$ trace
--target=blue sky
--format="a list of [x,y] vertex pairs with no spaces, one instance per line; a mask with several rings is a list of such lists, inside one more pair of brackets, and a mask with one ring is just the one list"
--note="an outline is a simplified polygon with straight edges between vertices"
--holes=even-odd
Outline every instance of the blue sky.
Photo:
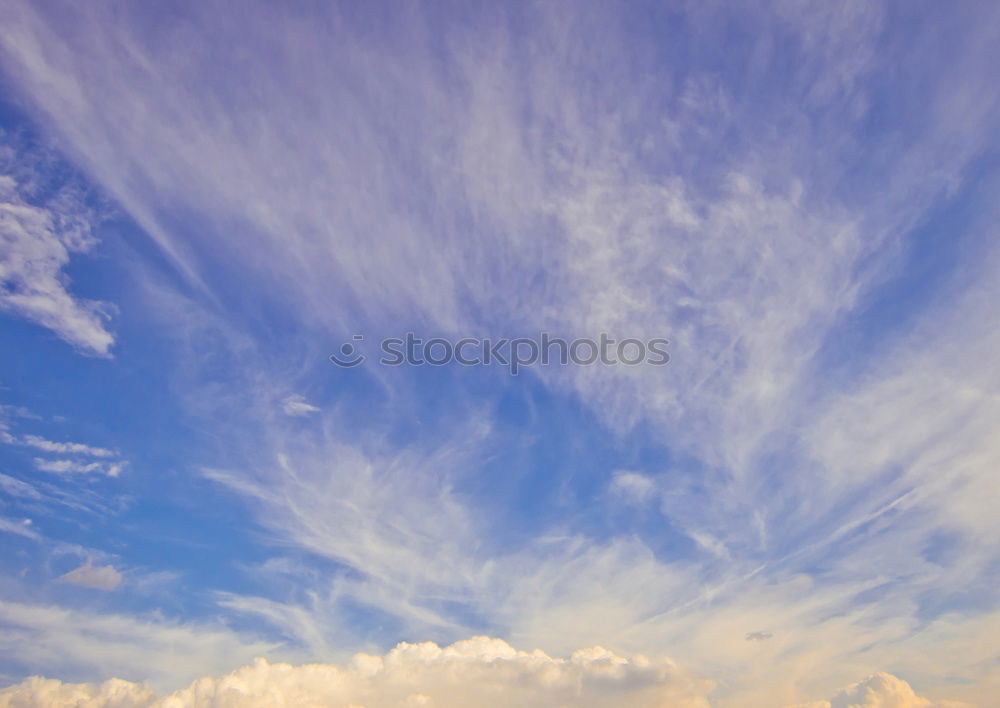
[[[902,705],[987,704],[1000,690],[1000,527],[997,523],[1000,403],[997,236],[998,8],[989,2],[721,3],[299,3],[68,3],[6,2],[0,24],[0,673],[6,686],[38,674],[60,682],[19,684],[47,705],[70,683],[126,679],[142,706],[205,675],[219,699],[228,673],[264,656],[246,675],[289,692],[348,682],[318,702],[396,705],[397,667],[425,654],[403,699],[486,704],[475,691],[491,678],[508,704],[556,705],[548,686],[499,674],[543,651],[562,681],[583,687],[609,665],[625,667],[592,696],[583,688],[570,705],[837,705],[892,696]],[[515,377],[501,367],[335,367],[327,358],[358,333],[368,346],[410,332],[426,337],[661,337],[671,340],[668,366],[531,366]],[[274,661],[350,667],[316,687],[297,674],[267,674]],[[380,674],[358,670],[357,652],[385,657]],[[472,668],[446,672],[457,655]],[[600,645],[613,655],[573,652]]]

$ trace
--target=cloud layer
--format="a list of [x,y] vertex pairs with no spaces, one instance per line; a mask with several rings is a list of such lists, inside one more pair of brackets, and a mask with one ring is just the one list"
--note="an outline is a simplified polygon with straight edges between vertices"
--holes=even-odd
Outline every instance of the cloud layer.
[[[68,684],[35,676],[0,692],[0,708],[135,708],[153,706],[160,708],[254,708],[279,705],[336,708],[469,708],[507,708],[514,705],[525,708],[709,708],[713,682],[684,672],[669,660],[653,661],[642,656],[622,657],[600,647],[578,650],[568,659],[553,658],[540,651],[519,652],[502,640],[480,636],[441,648],[433,643],[412,644],[402,643],[383,656],[357,654],[345,665],[322,664],[292,665],[258,660],[222,677],[200,677],[187,688],[158,698],[147,685],[112,679],[99,684]],[[917,696],[906,682],[886,673],[878,673],[843,689],[831,700],[802,704],[795,708],[961,708],[967,704],[946,701],[936,702]]]

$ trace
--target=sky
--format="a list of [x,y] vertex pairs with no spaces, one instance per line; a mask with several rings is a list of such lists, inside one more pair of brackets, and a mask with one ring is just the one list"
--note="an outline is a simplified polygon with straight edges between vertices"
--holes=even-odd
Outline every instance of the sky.
[[[0,687],[0,706],[467,706],[991,706],[1000,694],[1000,319],[999,5],[991,2],[509,2],[90,2],[2,0],[0,15]],[[668,339],[667,364],[584,364],[384,366],[376,343],[410,333],[423,338]],[[346,342],[367,358],[355,367],[330,361]]]

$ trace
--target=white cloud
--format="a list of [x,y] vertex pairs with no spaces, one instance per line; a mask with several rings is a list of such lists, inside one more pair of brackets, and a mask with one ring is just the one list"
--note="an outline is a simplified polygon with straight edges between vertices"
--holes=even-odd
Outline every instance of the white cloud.
[[635,472],[624,470],[616,470],[612,475],[612,479],[610,483],[610,490],[613,494],[631,502],[640,503],[648,501],[654,494],[656,490],[656,485],[653,479],[645,475]]
[[969,704],[952,701],[934,701],[918,696],[906,681],[884,672],[878,672],[857,683],[844,688],[834,697],[828,701],[821,701],[801,704],[795,708],[974,708]]
[[[152,42],[135,16],[107,17],[99,6],[77,8],[56,22],[27,5],[15,9],[0,40],[16,87],[44,114],[87,168],[189,273],[210,265],[197,260],[198,244],[169,231],[159,206],[166,201],[199,216],[216,238],[212,247],[296,298],[295,317],[335,329],[349,316],[382,326],[414,316],[446,328],[473,327],[672,337],[676,356],[665,372],[590,368],[546,377],[577,389],[611,425],[624,428],[646,417],[670,424],[675,443],[745,474],[770,434],[794,422],[795,407],[809,396],[805,380],[820,341],[891,264],[896,236],[921,216],[931,196],[955,179],[991,124],[983,107],[962,115],[961,150],[946,116],[933,115],[905,147],[885,146],[876,155],[858,145],[855,134],[866,126],[864,82],[872,73],[885,11],[875,5],[820,13],[782,9],[742,17],[759,31],[761,47],[785,44],[786,33],[799,43],[791,85],[830,118],[812,129],[795,101],[775,100],[774,85],[724,85],[713,70],[636,82],[631,39],[617,35],[614,13],[576,16],[536,7],[530,37],[510,36],[498,25],[471,38],[460,33],[441,37],[449,72],[416,36],[400,36],[399,55],[383,54],[356,40],[335,12],[328,23],[299,23],[264,5],[214,29],[269,48],[225,70],[248,72],[260,92],[233,91],[222,100],[204,71],[223,70],[218,60],[172,35]],[[833,185],[850,180],[860,160],[886,173],[883,189],[864,192],[850,204]],[[801,126],[759,143],[742,138],[721,154],[713,141],[759,124]],[[956,85],[950,64],[927,78],[928,103],[944,105]],[[956,65],[984,65],[982,45],[969,41]],[[548,47],[518,71],[519,41]],[[600,68],[591,64],[585,49],[597,35],[608,49]],[[329,67],[320,93],[301,66]],[[955,74],[989,90],[993,81],[981,71]],[[470,239],[463,221],[442,215],[476,214],[477,235]],[[219,16],[208,6],[193,27],[213,27]],[[613,80],[594,85],[578,78],[597,68]],[[660,122],[644,120],[649,105],[668,106]],[[279,174],[264,165],[323,165]],[[273,44],[274,26],[282,26],[295,42]],[[343,31],[333,43],[323,32],[331,24]],[[669,170],[648,169],[652,152]],[[397,144],[407,144],[412,159],[399,160]],[[469,318],[468,311],[488,313],[486,323]],[[691,158],[705,149],[712,161]]]
[[0,404],[0,427],[5,426],[4,417],[11,417],[34,420],[39,420],[40,416],[36,415],[26,408],[22,406],[16,406],[8,404]]
[[[997,679],[990,667],[992,624],[978,611],[958,622],[929,627],[916,615],[922,592],[949,593],[966,584],[963,561],[953,571],[927,562],[923,550],[937,527],[922,514],[918,522],[870,529],[844,546],[848,553],[830,556],[805,533],[785,558],[744,557],[698,529],[685,531],[708,552],[696,563],[656,555],[641,539],[620,537],[603,544],[580,535],[555,535],[491,554],[482,550],[492,530],[453,484],[489,448],[489,422],[475,435],[461,429],[437,448],[423,440],[408,450],[374,448],[359,440],[343,443],[337,419],[331,414],[322,420],[325,437],[305,436],[276,425],[254,441],[265,451],[279,451],[269,466],[265,455],[256,455],[236,473],[216,471],[208,475],[247,496],[266,526],[293,545],[352,567],[360,577],[305,581],[315,592],[306,603],[231,597],[223,599],[228,608],[263,618],[324,656],[324,640],[338,631],[339,601],[363,602],[404,621],[411,634],[432,631],[448,634],[467,628],[441,607],[460,603],[473,616],[485,616],[514,640],[560,653],[596,641],[634,651],[667,650],[707,675],[726,678],[724,706],[771,706],[822,695],[877,666],[891,666],[922,677],[939,691],[956,674],[969,683],[969,698],[985,696]],[[956,407],[909,402],[883,414],[867,410],[897,400],[881,391],[882,376],[864,377],[859,396],[835,397],[832,417],[819,405],[813,453],[823,461],[823,471],[784,481],[785,490],[803,488],[799,510],[772,505],[767,487],[750,496],[780,538],[794,538],[815,523],[831,523],[862,530],[886,504],[864,488],[864,477],[875,475],[887,437],[901,436],[893,448],[921,471],[921,450],[932,460],[950,460],[954,448],[967,451],[976,464],[990,464],[993,448],[989,432],[991,396],[995,360],[983,355],[994,347],[994,338],[965,321],[989,323],[983,312],[959,301],[942,307],[962,314],[960,324],[933,313],[927,321],[949,344],[940,352],[923,330],[913,333],[918,359],[961,361],[962,382],[946,367],[909,369],[910,358],[903,350],[890,352],[887,377],[914,377],[895,386],[899,391],[943,401],[954,395]],[[892,423],[908,418],[911,410],[925,429],[924,416],[955,418],[954,436],[911,451],[910,428]],[[981,508],[970,527],[990,538],[988,489],[971,495],[950,493],[933,502]],[[823,514],[822,499],[810,494],[852,474],[860,476],[847,487],[852,504],[834,514]],[[971,299],[985,306],[994,301],[991,280],[971,287]],[[732,537],[748,530],[720,512],[718,526]],[[802,569],[817,561],[827,565],[826,577],[814,578]],[[879,588],[893,584],[895,601],[880,604]],[[768,641],[745,641],[763,627],[773,635]],[[851,538],[846,532],[819,536],[830,542]],[[942,380],[929,389],[919,383],[938,376]],[[927,476],[947,485],[949,473]],[[982,562],[994,557],[987,544]]]
[[117,455],[115,451],[104,448],[96,447],[74,442],[59,442],[51,441],[36,435],[27,434],[20,439],[23,444],[51,453],[66,454],[76,454],[95,457],[113,457]]
[[[106,187],[188,274],[211,266],[207,250],[272,283],[296,303],[293,316],[335,331],[346,320],[381,326],[417,318],[447,329],[610,331],[618,336],[668,336],[676,341],[672,364],[657,374],[623,367],[551,373],[546,380],[574,388],[613,426],[626,428],[645,417],[670,425],[674,444],[694,449],[709,461],[746,475],[773,433],[795,423],[796,407],[810,396],[807,376],[820,342],[894,262],[898,234],[918,219],[943,186],[953,183],[992,123],[985,108],[970,105],[956,134],[943,108],[919,125],[909,141],[894,142],[873,153],[857,143],[876,98],[864,81],[877,72],[872,63],[886,15],[878,5],[812,12],[732,10],[756,29],[760,52],[793,43],[788,79],[803,105],[775,92],[775,86],[756,76],[750,84],[725,85],[713,69],[673,74],[659,65],[641,70],[632,61],[656,48],[608,29],[621,29],[613,12],[563,13],[534,7],[528,36],[507,34],[501,22],[474,37],[444,33],[441,49],[449,69],[420,40],[420,34],[402,33],[397,56],[361,43],[335,11],[324,22],[304,23],[258,4],[236,22],[222,23],[210,4],[197,10],[192,27],[232,37],[226,42],[147,37],[142,20],[129,12],[111,17],[99,5],[68,9],[64,17],[48,17],[28,4],[14,8],[0,40],[15,87],[60,134],[77,160]],[[927,104],[945,106],[959,83],[991,91],[992,79],[982,71],[954,69],[951,62],[926,75]],[[211,249],[170,230],[171,216],[163,212],[164,202],[205,224],[186,233],[212,233]],[[857,163],[884,175],[879,190],[863,190],[849,199],[835,185],[852,182]],[[235,84],[221,99],[210,72],[248,72],[259,91],[244,91]],[[240,60],[209,54],[207,48],[259,41],[268,50]],[[963,43],[954,67],[988,66],[982,42]],[[548,47],[515,71],[522,43]],[[585,51],[598,37],[607,50],[599,67]],[[321,92],[303,66],[326,68]],[[829,117],[817,125],[807,121],[803,106]],[[268,168],[276,163],[301,165],[285,175]],[[647,121],[649,105],[662,107],[662,120]],[[455,214],[475,215],[475,234]],[[920,43],[904,59],[918,62],[924,56]],[[706,19],[697,8],[688,8],[694,24]],[[599,69],[602,83],[579,78]],[[408,159],[401,160],[395,145],[407,144]],[[904,60],[892,55],[888,71]]]
[[[259,660],[225,675],[200,677],[188,687],[158,698],[147,685],[112,679],[99,684],[72,684],[36,676],[0,691],[0,708],[27,706],[107,708],[195,708],[199,706],[224,706],[228,708],[255,708],[262,705],[321,705],[333,708],[407,708],[413,706],[456,708],[475,706],[484,708],[573,706],[599,708],[632,707],[709,708],[714,682],[684,671],[668,660],[654,661],[640,655],[624,657],[599,647],[574,651],[569,659],[554,658],[540,651],[518,651],[502,640],[481,636],[442,647],[430,642],[419,644],[401,643],[385,655],[357,654],[343,665],[319,664],[292,665]],[[907,682],[885,672],[878,672],[841,690],[829,700],[800,703],[791,708],[972,708],[971,704],[947,700],[933,700],[917,695]],[[766,706],[781,705],[773,699]]]
[[100,684],[75,684],[38,677],[31,677],[18,684],[0,691],[0,708],[146,708],[156,696],[147,686],[117,679],[110,679]]
[[116,500],[79,485],[71,486],[63,484],[64,480],[59,479],[48,482],[42,479],[34,479],[30,483],[0,472],[0,490],[19,502],[33,505],[38,502],[45,506],[56,505],[80,511],[107,516],[112,514]]
[[82,462],[75,460],[62,459],[54,460],[47,460],[35,457],[34,462],[36,468],[42,471],[58,474],[101,474],[110,477],[118,477],[123,470],[126,463],[120,462]]
[[26,482],[2,473],[0,473],[0,488],[6,493],[12,496],[30,499],[39,499],[43,497],[34,487]]
[[73,255],[88,252],[95,244],[89,217],[78,196],[66,191],[40,206],[27,203],[21,186],[11,173],[13,161],[25,159],[8,146],[0,145],[0,309],[31,320],[50,329],[63,339],[85,353],[108,357],[115,338],[106,327],[108,307],[103,303],[76,298],[68,291],[68,280],[63,270]]
[[[99,474],[111,477],[118,477],[128,464],[124,461],[111,459],[119,456],[118,451],[74,442],[63,442],[53,441],[34,434],[15,435],[8,432],[9,428],[0,419],[0,442],[5,444],[26,446],[52,454],[73,456],[71,458],[53,459],[34,458],[34,466],[39,470],[56,474]],[[99,458],[96,462],[85,458]]]
[[[209,475],[251,498],[261,522],[283,541],[343,564],[358,574],[311,586],[313,605],[229,596],[227,606],[269,618],[320,650],[342,594],[408,621],[454,632],[466,610],[551,646],[595,640],[658,648],[683,643],[685,655],[727,677],[734,705],[774,705],[774,695],[795,700],[801,681],[836,686],[885,662],[888,647],[942,682],[943,660],[961,650],[964,666],[984,666],[990,653],[972,619],[930,646],[917,618],[923,596],[969,586],[995,559],[992,422],[996,417],[995,336],[957,336],[946,350],[933,322],[909,349],[936,349],[928,358],[904,351],[833,405],[811,368],[824,340],[897,260],[896,241],[951,187],[996,121],[988,21],[976,24],[940,67],[924,35],[907,42],[867,88],[886,27],[884,11],[875,3],[816,10],[801,2],[776,5],[777,18],[755,7],[741,17],[757,41],[753,59],[793,44],[780,90],[749,73],[728,87],[710,69],[676,74],[656,64],[645,81],[639,53],[618,52],[613,13],[586,18],[541,10],[518,39],[502,31],[440,37],[442,58],[402,36],[404,60],[380,54],[345,31],[335,43],[322,30],[343,20],[304,24],[264,5],[221,24],[208,3],[184,30],[150,39],[127,7],[110,19],[96,4],[76,5],[54,19],[27,3],[13,9],[0,37],[11,79],[88,170],[190,275],[203,265],[192,255],[212,232],[211,249],[289,295],[296,317],[337,330],[353,301],[377,324],[423,318],[447,329],[469,324],[468,310],[489,313],[476,327],[668,336],[675,341],[672,364],[655,377],[640,368],[551,373],[553,383],[574,388],[616,429],[651,417],[673,446],[693,451],[705,468],[661,495],[663,515],[698,545],[696,559],[657,556],[640,538],[594,540],[558,529],[515,550],[492,548],[496,529],[456,490],[478,460],[461,436],[437,449],[367,451],[333,434],[310,446],[276,424],[234,443],[249,464]],[[913,90],[919,75],[920,117],[874,151],[857,136],[869,133],[886,85]],[[756,463],[773,434],[805,429],[808,460],[779,481]],[[922,553],[938,530],[956,531],[977,550],[947,568]],[[196,240],[168,232],[163,203],[201,218]],[[598,36],[604,82],[583,81]],[[894,587],[892,606],[857,599],[882,584]],[[238,58],[225,50],[256,40],[270,50]],[[761,627],[774,628],[771,641],[746,642]],[[903,469],[896,483],[877,485],[873,477]],[[823,555],[843,539],[849,547],[832,558]],[[662,119],[644,128],[651,105]],[[524,52],[519,39],[546,52]],[[203,80],[217,69],[227,81]]]
[[104,614],[81,609],[0,600],[0,624],[3,628],[0,658],[7,666],[17,666],[23,674],[44,674],[77,677],[114,676],[146,680],[159,690],[173,690],[208,672],[221,674],[257,656],[273,654],[279,648],[277,644],[249,639],[221,625],[171,622],[156,614],[143,618],[120,614]]
[[319,412],[321,409],[311,404],[301,395],[295,394],[286,397],[282,402],[282,409],[285,414],[289,416],[298,417],[305,416],[314,413]]
[[416,598],[460,597],[486,580],[475,554],[480,524],[450,482],[463,472],[490,431],[487,421],[472,417],[437,446],[414,445],[403,449],[387,448],[383,442],[368,440],[341,441],[335,420],[325,419],[321,438],[300,434],[293,428],[271,427],[268,432],[276,438],[258,441],[275,457],[253,460],[237,473],[225,470],[205,470],[206,476],[242,494],[261,513],[261,523],[310,552],[360,570],[362,577],[353,581],[337,579],[335,595],[344,591],[418,625],[459,628],[432,601],[421,601]]
[[84,564],[58,577],[55,581],[93,589],[106,590],[113,590],[118,587],[122,579],[121,574],[112,566],[93,566],[88,559]]
[[90,701],[82,704],[94,708],[148,704],[165,708],[192,708],[205,705],[254,708],[263,705],[321,705],[333,707],[402,708],[413,706],[448,708],[519,706],[545,708],[554,706],[605,707],[617,706],[691,708],[707,708],[712,682],[685,672],[668,660],[653,661],[641,656],[623,657],[599,647],[578,650],[568,659],[553,658],[541,652],[518,651],[502,640],[477,636],[442,648],[433,643],[401,644],[383,656],[357,654],[344,666],[328,664],[291,665],[270,663],[262,659],[224,676],[200,678],[189,687],[154,701],[143,686],[123,682],[70,686],[34,678],[0,692],[0,706],[16,706],[15,696],[28,705],[73,706],[65,697]]

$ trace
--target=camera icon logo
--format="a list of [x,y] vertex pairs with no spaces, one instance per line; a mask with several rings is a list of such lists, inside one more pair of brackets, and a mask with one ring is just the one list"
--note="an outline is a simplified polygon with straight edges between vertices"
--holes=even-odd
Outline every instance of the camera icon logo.
[[354,335],[351,342],[346,342],[340,346],[340,354],[331,354],[329,358],[336,365],[346,368],[351,368],[365,362],[366,356],[357,352],[356,343],[360,344],[364,339],[364,335]]

